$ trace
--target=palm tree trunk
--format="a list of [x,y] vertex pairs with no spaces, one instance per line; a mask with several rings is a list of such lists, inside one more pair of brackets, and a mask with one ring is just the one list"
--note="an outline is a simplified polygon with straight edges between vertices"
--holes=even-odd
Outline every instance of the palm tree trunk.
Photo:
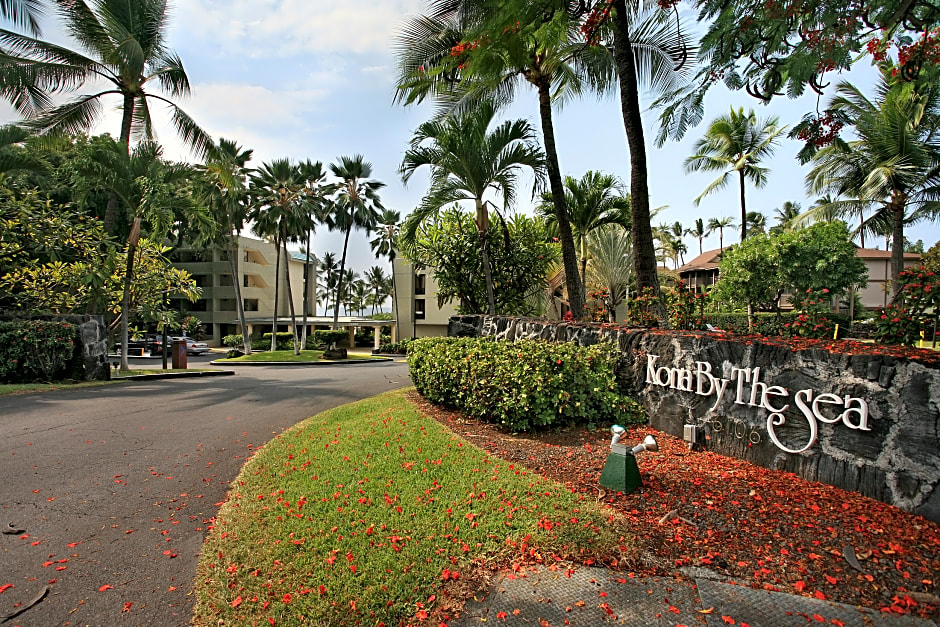
[[614,58],[619,80],[622,115],[630,153],[631,173],[630,191],[631,195],[634,266],[638,288],[651,287],[656,295],[654,302],[655,313],[662,327],[668,327],[668,318],[664,305],[659,297],[660,289],[650,215],[647,164],[645,142],[638,90],[638,80],[629,29],[629,19],[625,0],[613,0],[612,24],[614,32]]
[[743,170],[739,170],[740,201],[741,209],[741,241],[743,242],[746,237],[746,220],[745,189],[745,179]]
[[308,229],[307,234],[305,250],[305,259],[303,287],[304,291],[303,302],[303,323],[301,339],[302,350],[306,349],[307,331],[307,324],[309,305],[309,279],[310,257],[310,248],[312,233],[312,229]]
[[585,313],[582,287],[578,271],[577,254],[575,249],[571,230],[553,129],[551,98],[551,86],[547,77],[539,76],[535,81],[539,97],[539,110],[547,161],[548,173],[552,197],[560,239],[570,311],[576,320],[582,319]]
[[276,237],[274,243],[276,251],[275,285],[273,314],[272,329],[271,349],[272,353],[276,350],[278,310],[279,287],[280,281],[280,242]]
[[586,239],[583,235],[580,238],[580,245],[581,263],[580,274],[582,290],[582,297],[585,303],[587,302],[586,283],[587,250]]
[[700,249],[700,257],[703,253],[702,246],[702,242],[703,238],[699,236],[698,241],[699,239]]
[[891,202],[892,234],[891,265],[892,267],[892,297],[896,297],[900,288],[899,276],[904,267],[904,228],[905,200],[903,194],[895,193]]
[[336,290],[334,306],[334,317],[332,326],[332,330],[338,329],[338,324],[340,297],[343,281],[343,274],[345,270],[345,266],[347,255],[348,243],[352,228],[351,224],[346,230],[345,235],[344,244]]
[[860,211],[860,227],[859,231],[860,239],[860,247],[864,249],[865,248],[865,244],[864,221],[865,223],[864,217],[864,213]]
[[230,266],[233,278],[233,282],[235,289],[236,304],[243,341],[243,349],[246,355],[251,354],[251,343],[248,335],[244,304],[241,291],[241,282],[239,274],[239,269],[237,236],[231,242],[228,252]]
[[719,228],[720,247],[719,251],[723,250],[723,228]]
[[495,300],[495,291],[492,268],[489,253],[488,230],[489,218],[485,204],[478,197],[476,200],[476,224],[480,242],[485,281],[487,300],[489,315],[496,315]]
[[[127,154],[130,154],[130,141],[135,103],[133,95],[125,95],[124,98],[120,141],[124,146]],[[109,197],[103,218],[103,225],[105,232],[109,235],[114,235],[115,218],[119,205],[117,195],[112,192]]]
[[[140,217],[135,216],[128,239],[125,273],[123,290],[121,316],[121,343],[122,347],[120,365],[120,370],[125,371],[129,369],[128,360],[130,292],[133,280],[135,260],[135,253],[139,239],[141,222]],[[166,340],[166,333],[164,333],[164,343]]]
[[297,336],[295,308],[292,294],[292,288],[290,280],[289,261],[289,256],[286,245],[286,238],[283,246],[284,250],[284,259],[285,279],[291,319],[291,326],[294,351],[294,355],[300,355],[300,350]]

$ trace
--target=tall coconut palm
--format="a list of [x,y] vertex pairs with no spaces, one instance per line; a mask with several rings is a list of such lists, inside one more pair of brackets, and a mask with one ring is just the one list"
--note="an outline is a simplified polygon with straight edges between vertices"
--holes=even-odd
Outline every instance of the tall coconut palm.
[[219,228],[214,242],[226,251],[233,279],[238,316],[243,338],[243,351],[250,355],[251,347],[241,290],[238,236],[244,227],[248,211],[248,198],[247,179],[250,171],[247,165],[254,152],[250,149],[244,149],[233,141],[221,138],[218,145],[211,150],[204,166],[200,168],[202,176],[197,185],[197,196],[210,212]]
[[[264,163],[252,176],[250,183],[251,209],[248,217],[254,223],[253,231],[260,236],[271,238],[276,251],[274,305],[273,310],[271,351],[276,350],[279,291],[282,248],[286,257],[288,241],[299,236],[307,231],[308,216],[304,213],[302,205],[304,182],[297,167],[285,158]],[[300,351],[296,328],[296,318],[292,298],[289,292],[288,296],[295,355]],[[289,259],[284,258],[285,285],[290,291]]]
[[801,207],[800,203],[791,201],[785,201],[780,208],[774,210],[774,217],[777,222],[770,230],[771,235],[792,230],[798,227],[798,219],[801,213]]
[[[397,99],[407,104],[420,101],[427,96],[435,96],[444,108],[451,111],[478,107],[481,101],[492,100],[501,105],[510,102],[519,86],[528,84],[537,92],[548,179],[553,198],[572,314],[579,319],[584,316],[584,303],[573,237],[568,217],[563,183],[554,133],[553,102],[576,97],[587,89],[608,90],[613,86],[613,64],[606,50],[577,42],[577,26],[561,11],[539,28],[505,28],[493,8],[477,0],[444,0],[432,4],[428,15],[410,19],[402,28],[398,46],[400,75]],[[488,42],[483,46],[474,45],[484,39]],[[426,71],[435,66],[442,71]]]
[[747,211],[745,199],[745,181],[750,180],[758,189],[767,183],[768,169],[759,165],[762,160],[773,155],[779,137],[787,128],[780,125],[776,116],[760,121],[752,109],[746,115],[742,107],[737,110],[732,108],[727,116],[720,116],[709,125],[704,137],[697,142],[693,148],[694,154],[685,160],[686,171],[691,172],[703,171],[722,172],[693,202],[697,207],[704,197],[727,186],[735,172],[738,176],[741,213],[741,242],[747,237]]
[[142,142],[128,156],[123,145],[106,136],[97,139],[90,149],[89,158],[81,164],[78,174],[88,185],[111,193],[131,218],[132,227],[126,245],[126,259],[120,328],[122,350],[121,369],[128,370],[127,354],[130,305],[138,245],[144,231],[152,240],[163,241],[174,226],[181,212],[188,216],[188,236],[195,244],[206,243],[216,228],[210,214],[193,201],[193,196],[183,191],[183,186],[196,176],[196,169],[184,164],[172,164],[163,160],[161,147],[152,142]]
[[384,257],[389,260],[391,268],[392,304],[396,333],[398,326],[398,304],[397,297],[398,293],[395,275],[394,261],[396,257],[398,235],[401,218],[399,212],[387,209],[383,209],[377,220],[377,236],[369,242],[372,250],[378,257]]
[[461,201],[472,201],[476,212],[475,221],[479,238],[489,314],[496,315],[493,275],[489,254],[489,208],[495,206],[486,194],[494,193],[501,197],[504,209],[510,207],[515,198],[519,175],[524,168],[532,169],[538,181],[544,177],[544,158],[535,141],[535,130],[524,120],[506,121],[490,130],[497,108],[490,102],[483,102],[478,108],[460,113],[441,121],[428,121],[417,128],[399,170],[405,184],[420,167],[429,166],[431,171],[429,192],[404,224],[402,236],[407,243],[413,240],[422,222],[446,206]]
[[[189,80],[179,56],[165,46],[170,17],[166,0],[95,0],[51,0],[68,33],[77,41],[82,52],[0,28],[0,45],[4,52],[0,65],[0,94],[28,119],[29,126],[41,132],[79,133],[91,129],[101,114],[104,97],[115,96],[121,100],[122,119],[119,138],[129,152],[132,136],[151,141],[154,137],[150,113],[150,102],[166,105],[177,133],[200,157],[206,154],[213,141],[193,119],[171,100],[187,95],[190,91]],[[96,88],[63,104],[54,104],[53,95],[77,91],[87,84]],[[112,201],[104,217],[105,230],[112,234],[116,207]],[[156,83],[168,96],[159,95],[149,88]],[[28,1],[28,6],[38,6],[36,2]],[[105,88],[96,87],[102,83],[109,85]]]
[[[567,175],[564,182],[567,211],[574,238],[580,254],[580,272],[582,288],[586,290],[586,281],[589,252],[588,247],[588,237],[593,230],[608,224],[616,224],[628,230],[631,225],[630,200],[621,181],[616,176],[588,170],[579,180]],[[551,226],[557,223],[552,193],[543,193],[538,210]]]
[[719,249],[723,249],[723,232],[724,228],[733,228],[735,224],[734,218],[729,217],[723,217],[721,218],[710,218],[707,227],[707,235],[710,235],[716,231],[719,233],[719,240],[720,244]]
[[747,228],[749,233],[753,234],[762,234],[765,232],[766,224],[766,218],[763,213],[755,211],[747,211]]
[[373,266],[363,275],[372,295],[372,314],[374,315],[377,310],[381,312],[381,304],[385,299],[381,297],[386,284],[389,282],[389,278],[380,266]]
[[370,178],[372,174],[372,166],[360,153],[352,156],[340,156],[337,163],[329,165],[332,174],[340,180],[330,206],[329,212],[325,217],[327,225],[331,230],[340,230],[344,232],[344,245],[339,268],[339,275],[334,302],[334,316],[332,329],[338,328],[339,308],[350,234],[354,228],[363,229],[368,234],[375,227],[379,211],[383,209],[378,191],[386,184]]
[[816,164],[807,176],[807,187],[814,192],[835,191],[857,200],[849,203],[868,203],[873,211],[862,227],[890,226],[893,289],[896,294],[899,287],[898,276],[903,268],[904,226],[915,222],[940,219],[940,140],[937,133],[940,123],[940,72],[935,65],[926,67],[916,79],[909,81],[894,76],[894,66],[887,62],[880,65],[881,79],[875,89],[875,99],[870,99],[851,83],[844,82],[839,85],[829,107],[843,116],[851,125],[857,139],[848,142],[838,141],[816,153],[812,161]]
[[694,223],[694,226],[685,230],[685,234],[693,237],[697,239],[699,243],[700,255],[703,254],[702,242],[704,238],[708,233],[703,218],[697,218]]
[[321,279],[317,282],[323,286],[319,291],[318,303],[324,304],[324,314],[327,315],[329,311],[329,306],[332,301],[332,297],[334,293],[337,280],[338,264],[335,254],[331,252],[328,252],[323,255],[318,268],[318,273]]
[[306,347],[310,290],[309,288],[311,261],[316,262],[316,258],[311,249],[312,238],[316,225],[324,221],[328,195],[334,191],[334,186],[325,184],[326,174],[320,161],[312,162],[308,160],[300,163],[298,167],[300,177],[303,182],[302,208],[307,218],[306,242],[304,248],[305,255],[303,285],[303,312],[302,329],[300,345]]

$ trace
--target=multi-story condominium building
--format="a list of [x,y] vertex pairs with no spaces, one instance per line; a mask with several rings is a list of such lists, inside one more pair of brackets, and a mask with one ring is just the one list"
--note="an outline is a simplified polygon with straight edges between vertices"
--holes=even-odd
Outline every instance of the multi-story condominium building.
[[453,302],[439,306],[437,297],[438,293],[438,286],[431,269],[416,270],[410,262],[398,255],[393,262],[393,270],[397,295],[393,300],[393,308],[397,314],[399,338],[411,338],[441,336],[446,336],[449,318],[457,314],[457,305]]
[[[170,298],[171,308],[195,316],[202,321],[206,342],[218,346],[225,335],[240,333],[234,283],[238,280],[244,305],[248,334],[254,336],[270,331],[273,321],[274,305],[276,254],[272,243],[242,236],[238,242],[238,277],[233,276],[227,250],[176,248],[170,254],[170,260],[178,267],[189,271],[203,292],[199,300],[193,303],[180,296]],[[289,256],[290,291],[298,320],[303,315],[304,293],[304,255],[292,252]],[[290,331],[290,310],[284,268],[285,261],[282,257],[278,314],[278,331]],[[311,267],[308,285],[308,316],[316,316],[316,261],[311,255]],[[314,320],[309,320],[308,325],[313,326]]]

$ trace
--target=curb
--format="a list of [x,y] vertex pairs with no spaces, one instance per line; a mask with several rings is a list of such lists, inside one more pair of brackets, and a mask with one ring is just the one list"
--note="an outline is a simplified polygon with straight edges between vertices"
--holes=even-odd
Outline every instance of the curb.
[[125,377],[115,377],[110,380],[119,382],[124,381],[159,380],[182,378],[193,378],[223,376],[231,376],[236,374],[234,371],[228,370],[222,371],[205,371],[183,372],[155,374],[136,375]]
[[332,361],[327,360],[314,362],[267,362],[251,361],[237,362],[225,360],[216,360],[209,362],[209,365],[222,366],[312,366],[329,366],[351,364],[382,363],[395,360],[390,357],[383,357],[378,359],[352,359]]

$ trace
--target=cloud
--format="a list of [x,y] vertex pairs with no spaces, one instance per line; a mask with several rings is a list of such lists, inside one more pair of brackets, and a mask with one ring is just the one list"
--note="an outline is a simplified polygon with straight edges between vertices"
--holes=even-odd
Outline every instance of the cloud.
[[234,52],[252,57],[283,57],[298,54],[344,52],[365,53],[386,52],[391,46],[397,26],[406,15],[418,13],[424,6],[423,0],[360,0],[356,2],[331,2],[299,0],[187,0],[177,2],[175,23],[181,37],[196,37],[221,49],[226,54]]

